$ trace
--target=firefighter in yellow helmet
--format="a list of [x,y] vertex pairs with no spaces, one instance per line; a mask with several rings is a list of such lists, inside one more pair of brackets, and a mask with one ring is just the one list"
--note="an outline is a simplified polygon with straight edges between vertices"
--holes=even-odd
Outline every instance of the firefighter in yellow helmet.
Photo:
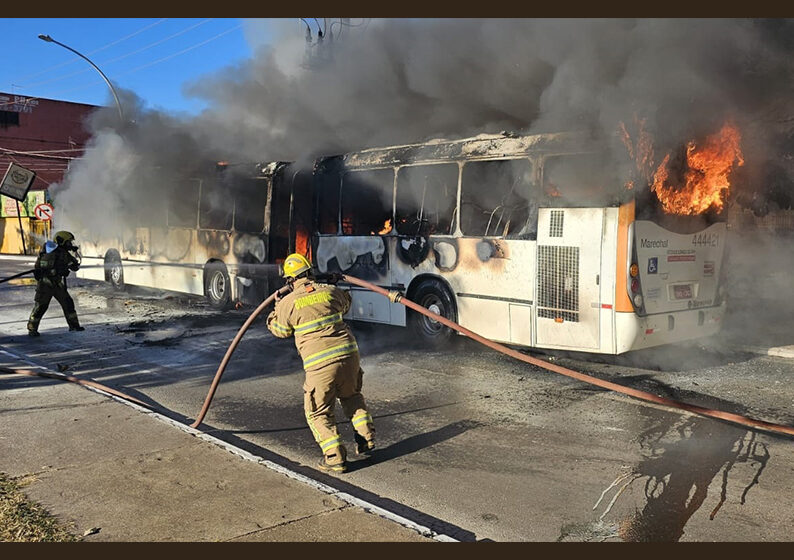
[[337,398],[345,414],[351,421],[355,431],[356,453],[362,455],[370,454],[375,448],[373,423],[361,392],[363,372],[360,365],[357,343],[349,327],[341,318],[351,306],[351,295],[332,284],[318,283],[314,276],[310,262],[300,254],[290,254],[283,263],[283,275],[292,287],[292,291],[276,300],[275,308],[267,318],[268,329],[278,338],[287,338],[293,335],[306,374],[303,386],[304,396],[304,408],[308,424],[323,454],[319,467],[325,471],[345,472],[347,453],[336,427],[334,409]]
[[74,302],[67,290],[66,277],[73,271],[78,271],[80,264],[79,248],[74,245],[74,235],[67,231],[58,231],[54,236],[54,241],[47,241],[36,261],[34,269],[34,276],[37,281],[37,286],[34,298],[34,305],[27,326],[29,336],[39,336],[38,326],[53,297],[61,304],[70,331],[84,331],[84,327],[80,326]]

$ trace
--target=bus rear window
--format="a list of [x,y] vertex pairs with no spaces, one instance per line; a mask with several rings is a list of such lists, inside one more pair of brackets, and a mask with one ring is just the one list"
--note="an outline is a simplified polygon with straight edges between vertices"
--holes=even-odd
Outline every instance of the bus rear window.
[[409,235],[452,234],[452,222],[457,201],[458,166],[454,164],[442,164],[405,167],[399,169],[397,177],[396,212],[396,226],[398,234]]
[[621,181],[614,166],[609,164],[610,160],[606,154],[572,154],[546,157],[543,166],[543,207],[601,207],[618,205],[626,180]]
[[391,229],[394,174],[392,169],[373,170],[347,172],[343,177],[341,193],[342,235],[375,235],[388,233]]
[[501,236],[509,238],[522,238],[528,232],[527,224],[530,213],[530,201],[533,196],[531,189],[533,182],[532,166],[530,160],[517,159],[471,162],[464,166],[461,181],[460,223],[462,233],[467,236]]

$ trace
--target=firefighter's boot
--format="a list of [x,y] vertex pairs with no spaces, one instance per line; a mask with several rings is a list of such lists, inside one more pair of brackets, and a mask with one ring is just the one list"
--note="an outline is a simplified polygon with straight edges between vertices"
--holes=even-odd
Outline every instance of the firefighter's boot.
[[346,472],[347,468],[346,461],[346,450],[344,446],[340,445],[324,455],[321,459],[318,466],[322,470],[330,472],[336,472],[341,473]]
[[355,432],[354,435],[356,447],[356,453],[359,455],[368,455],[372,453],[375,449],[375,445],[374,436],[372,436],[368,439],[361,435],[357,432]]

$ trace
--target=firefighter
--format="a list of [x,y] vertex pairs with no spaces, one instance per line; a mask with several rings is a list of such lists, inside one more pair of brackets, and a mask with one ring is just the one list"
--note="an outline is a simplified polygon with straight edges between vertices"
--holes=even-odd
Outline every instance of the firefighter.
[[39,336],[38,326],[49,305],[51,298],[55,297],[62,307],[70,331],[84,331],[84,327],[80,326],[73,299],[67,292],[66,277],[73,271],[77,271],[80,265],[79,248],[73,244],[74,235],[67,231],[58,231],[54,236],[54,241],[47,241],[44,248],[40,253],[35,263],[34,276],[37,281],[37,286],[34,298],[34,306],[27,325],[28,334],[33,337]]
[[350,419],[355,431],[356,454],[369,455],[375,448],[373,423],[361,392],[363,375],[356,341],[349,327],[341,318],[351,306],[350,294],[332,284],[319,283],[313,274],[311,264],[301,254],[289,254],[282,266],[282,274],[292,288],[290,292],[276,300],[275,308],[267,318],[267,327],[276,337],[285,338],[295,335],[295,343],[305,371],[304,392],[304,410],[308,424],[323,454],[319,466],[322,470],[345,473],[347,453],[338,433],[334,415],[334,407],[338,399],[346,416]]

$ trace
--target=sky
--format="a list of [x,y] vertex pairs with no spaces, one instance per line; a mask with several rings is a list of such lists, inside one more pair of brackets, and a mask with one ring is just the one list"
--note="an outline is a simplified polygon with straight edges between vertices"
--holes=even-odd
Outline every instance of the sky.
[[[251,58],[256,47],[267,44],[270,38],[268,21],[231,18],[3,18],[4,60],[0,68],[0,92],[97,105],[113,105],[114,101],[110,91],[99,73],[86,61],[60,45],[39,40],[38,35],[47,35],[86,56],[106,75],[116,89],[122,88],[134,91],[145,102],[145,107],[173,113],[196,114],[206,107],[205,101],[185,96],[182,86],[206,74]],[[295,34],[303,35],[305,24],[295,17]]]

